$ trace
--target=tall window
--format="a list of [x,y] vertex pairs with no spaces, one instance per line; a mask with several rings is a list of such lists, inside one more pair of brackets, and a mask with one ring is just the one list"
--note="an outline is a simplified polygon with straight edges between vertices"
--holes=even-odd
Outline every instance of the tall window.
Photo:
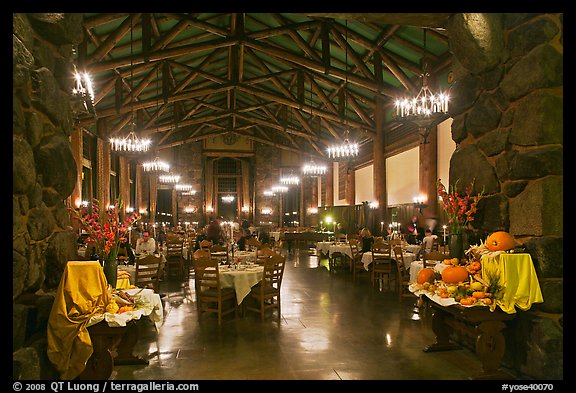
[[82,138],[83,142],[82,147],[83,164],[82,169],[82,200],[91,202],[94,197],[94,193],[97,187],[97,178],[96,174],[92,169],[96,161],[96,137],[84,130]]
[[241,168],[240,161],[232,158],[221,158],[216,161],[215,186],[216,190],[215,194],[217,199],[217,214],[227,220],[238,220],[238,214],[239,198],[241,194],[241,182],[239,181],[241,176]]

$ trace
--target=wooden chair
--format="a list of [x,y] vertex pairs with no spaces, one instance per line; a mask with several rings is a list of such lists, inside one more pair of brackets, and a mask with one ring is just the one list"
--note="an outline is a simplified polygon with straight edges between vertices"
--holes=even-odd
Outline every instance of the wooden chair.
[[135,273],[134,284],[139,287],[152,289],[157,293],[159,289],[159,279],[162,266],[162,257],[150,254],[141,258],[136,258]]
[[286,257],[279,254],[275,254],[265,260],[264,264],[263,277],[260,283],[253,287],[249,295],[251,300],[255,301],[255,306],[249,302],[246,306],[247,310],[259,313],[262,322],[265,318],[266,311],[272,309],[277,309],[276,321],[280,324],[281,316],[281,287],[286,261]]
[[336,240],[339,242],[347,242],[348,240],[348,238],[346,234],[339,234],[336,236]]
[[209,240],[205,239],[201,241],[199,245],[200,247],[200,249],[209,249],[213,244],[213,242]]
[[434,267],[435,263],[431,262],[432,261],[437,261],[441,262],[445,259],[450,258],[446,255],[441,252],[437,251],[431,251],[433,252],[426,253],[426,252],[422,253],[422,267],[425,268],[430,267]]
[[[232,312],[237,316],[238,312],[235,290],[232,288],[221,288],[218,261],[212,258],[205,256],[201,256],[197,258],[193,258],[193,262],[195,275],[195,287],[198,315],[200,319],[206,313],[216,313],[218,321],[218,326],[221,326],[222,317]],[[233,307],[225,308],[226,303],[233,303]]]
[[218,260],[218,262],[224,262],[228,263],[230,262],[229,258],[228,247],[224,245],[212,245],[209,249],[212,258]]
[[371,272],[371,267],[369,267],[369,270],[366,270],[362,261],[362,255],[359,248],[359,243],[357,239],[351,239],[349,242],[351,253],[350,262],[350,266],[352,270],[353,278],[353,282],[356,282],[356,279],[364,276],[369,279]]
[[183,254],[184,238],[176,236],[172,236],[167,239],[166,244],[166,273],[170,274],[171,271],[175,269],[177,274],[179,278],[184,278],[184,263]]
[[258,248],[262,246],[262,244],[257,238],[253,237],[249,237],[245,242],[245,247],[247,251],[257,251]]
[[280,254],[273,250],[268,247],[262,246],[256,250],[256,263],[262,265],[263,265],[265,260],[269,259],[272,256]]
[[374,244],[371,250],[372,256],[371,283],[374,288],[377,281],[379,283],[378,288],[383,287],[384,278],[386,278],[389,286],[391,278],[395,277],[396,273],[396,268],[392,256],[392,245],[389,243],[379,242]]
[[403,249],[399,246],[393,246],[394,259],[396,263],[396,279],[399,301],[403,298],[416,298],[416,295],[409,291],[410,277],[409,270],[406,268],[403,255]]

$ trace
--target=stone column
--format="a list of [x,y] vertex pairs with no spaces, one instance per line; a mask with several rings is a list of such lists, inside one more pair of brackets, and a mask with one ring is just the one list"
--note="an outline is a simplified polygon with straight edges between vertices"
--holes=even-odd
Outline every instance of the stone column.
[[134,206],[130,206],[130,164],[128,159],[123,156],[119,156],[119,163],[119,196],[124,205],[125,209],[129,207],[134,208]]
[[345,184],[346,201],[347,205],[351,206],[355,206],[355,171],[354,167],[350,161],[346,165],[346,186]]
[[149,212],[149,223],[154,225],[155,220],[157,201],[157,175],[152,173],[149,177],[149,203],[150,207]]

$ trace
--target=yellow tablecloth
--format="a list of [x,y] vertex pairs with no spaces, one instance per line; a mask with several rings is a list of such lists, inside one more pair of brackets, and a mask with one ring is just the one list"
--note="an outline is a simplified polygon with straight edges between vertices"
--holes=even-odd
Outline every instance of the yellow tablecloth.
[[47,339],[47,353],[48,357],[59,373],[62,380],[71,380],[78,376],[84,369],[87,362],[93,352],[92,343],[87,329],[87,325],[92,316],[103,313],[111,295],[107,292],[107,282],[101,266],[98,261],[69,261],[66,266],[57,290],[48,322]]
[[525,311],[531,308],[533,303],[542,303],[543,299],[539,283],[530,254],[526,253],[503,253],[494,256],[486,255],[482,256],[482,278],[486,279],[487,271],[495,270],[500,273],[501,281],[505,288],[502,299],[498,300],[493,307],[498,306],[506,313],[511,314],[516,312],[515,307]]

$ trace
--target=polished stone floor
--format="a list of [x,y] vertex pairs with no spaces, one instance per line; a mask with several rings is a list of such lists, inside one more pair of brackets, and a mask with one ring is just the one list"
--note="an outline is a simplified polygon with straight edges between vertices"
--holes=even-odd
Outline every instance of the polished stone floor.
[[111,379],[119,380],[464,380],[481,370],[480,363],[475,354],[466,348],[446,352],[424,353],[422,348],[435,341],[428,318],[420,318],[413,299],[403,299],[401,303],[393,292],[374,290],[365,278],[353,283],[351,273],[343,271],[329,272],[326,267],[327,261],[319,258],[310,250],[296,250],[287,255],[287,264],[282,285],[282,315],[280,327],[273,317],[262,323],[255,312],[237,317],[232,314],[226,315],[219,329],[215,315],[205,315],[199,321],[195,303],[193,278],[183,284],[170,278],[163,282],[160,293],[164,293],[164,324],[157,333],[151,323],[142,323],[139,340],[134,353],[150,360],[147,366],[115,366]]

